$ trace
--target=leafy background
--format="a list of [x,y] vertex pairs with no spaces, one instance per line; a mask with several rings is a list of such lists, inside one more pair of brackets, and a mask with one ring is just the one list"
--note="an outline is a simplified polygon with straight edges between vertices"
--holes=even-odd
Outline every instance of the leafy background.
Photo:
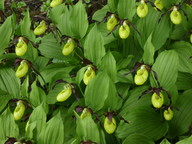
[[[13,137],[19,140],[23,139],[30,140],[34,143],[43,144],[77,144],[83,141],[89,140],[101,144],[129,144],[168,144],[172,143],[183,144],[188,144],[192,143],[191,131],[192,117],[192,61],[190,58],[192,55],[192,46],[189,39],[190,35],[189,31],[192,27],[192,8],[183,2],[182,9],[187,12],[188,21],[181,10],[183,20],[180,25],[173,25],[169,18],[169,14],[165,15],[159,23],[160,16],[169,9],[172,4],[179,4],[180,0],[171,0],[173,1],[162,0],[165,7],[161,12],[157,11],[148,3],[149,11],[148,15],[143,18],[139,18],[136,13],[136,8],[139,3],[134,0],[118,0],[78,1],[68,0],[53,8],[49,6],[51,1],[30,1],[8,1],[0,0],[0,16],[2,20],[0,22],[0,131],[0,143],[4,144],[9,137]],[[172,121],[165,121],[163,117],[163,111],[154,109],[151,104],[151,93],[138,100],[141,93],[149,88],[158,86],[152,72],[147,82],[142,86],[135,85],[133,79],[135,72],[126,76],[124,74],[129,72],[134,66],[136,62],[140,62],[150,65],[153,71],[157,73],[158,78],[161,87],[168,91],[172,96],[173,106],[178,109],[173,109],[174,115]],[[120,19],[127,19],[135,25],[141,36],[130,25],[131,33],[127,39],[121,40],[118,34],[119,25],[116,30],[110,34],[106,27],[106,22],[101,22],[108,12],[116,13]],[[111,135],[106,133],[103,127],[104,119],[103,113],[115,111],[130,123],[126,123],[116,115],[114,116],[117,122],[117,130]],[[57,80],[63,80],[74,84],[76,91],[67,101],[61,103],[56,101],[56,96],[63,88],[63,82],[53,87]],[[25,59],[31,62],[35,68],[36,72],[31,68],[25,77],[20,79],[15,76],[15,72],[17,68],[14,60],[19,58]],[[16,105],[12,100],[19,99],[27,101],[30,106],[26,111],[24,117],[19,121],[15,121],[12,114]],[[63,40],[63,35],[69,36],[78,40],[80,47],[76,44],[74,52],[68,56],[62,55],[62,49],[65,43]],[[14,49],[16,44],[15,37],[22,36],[29,40],[27,53],[21,57],[16,56]],[[97,68],[96,75],[90,83],[86,87],[82,81],[87,65],[84,59],[87,59]],[[49,23],[49,29],[41,36],[35,36],[32,31],[43,18]],[[93,109],[92,117],[80,118],[79,113],[75,112],[75,106],[87,107]],[[29,126],[26,133],[25,127],[28,122]],[[79,100],[74,97],[78,94]],[[99,121],[96,116],[100,116]]]

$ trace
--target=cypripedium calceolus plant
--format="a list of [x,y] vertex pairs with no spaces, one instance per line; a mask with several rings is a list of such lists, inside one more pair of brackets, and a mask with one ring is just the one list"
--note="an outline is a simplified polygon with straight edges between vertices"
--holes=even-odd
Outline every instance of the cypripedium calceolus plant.
[[173,104],[172,103],[171,96],[169,92],[164,89],[160,87],[161,88],[151,88],[151,86],[148,90],[144,91],[140,97],[139,98],[139,99],[143,96],[149,93],[152,93],[151,100],[151,102],[154,108],[159,109],[164,105],[164,95],[161,93],[164,92],[167,94],[169,101],[169,105]]
[[182,19],[181,13],[179,12],[177,7],[175,6],[174,6],[172,11],[170,15],[170,18],[173,24],[177,24],[176,25],[181,23]]
[[84,74],[83,81],[85,85],[89,85],[88,84],[95,76],[95,71],[93,67],[94,66],[88,66],[88,67],[85,72]]
[[156,108],[161,108],[164,103],[164,97],[162,93],[160,91],[159,96],[156,92],[154,93],[153,94],[151,98],[152,105]]
[[192,144],[190,137],[192,126],[191,122],[192,118],[192,89],[191,85],[192,75],[192,0],[21,0],[0,0],[0,144],[118,144],[161,143],[165,142],[179,144],[181,135],[183,143]]
[[154,5],[160,10],[162,10],[164,7],[162,0],[155,0]]
[[124,119],[121,115],[113,111],[111,112],[107,112],[103,114],[105,116],[103,125],[105,130],[108,134],[113,134],[115,131],[117,127],[117,125],[115,117],[117,117],[121,120],[122,120],[126,123],[130,123],[128,121]]
[[107,29],[108,31],[112,31],[118,23],[118,21],[115,14],[111,14],[111,15],[107,22]]
[[72,86],[70,84],[66,84],[64,87],[64,89],[58,94],[56,98],[58,102],[62,102],[65,101],[71,96],[72,92]]
[[141,0],[141,1],[137,8],[137,15],[141,18],[145,17],[148,13],[148,7],[144,0]]
[[117,16],[118,15],[110,12],[107,12],[105,17],[103,18],[102,22],[106,22],[107,18],[110,17],[108,20],[106,26],[107,24],[107,30],[110,31],[107,35],[107,36],[111,34],[114,30],[115,31],[118,25],[120,26],[119,29],[119,35],[121,39],[125,39],[129,37],[130,33],[130,26],[128,25],[131,25],[137,33],[141,36],[141,34],[137,29],[135,25],[127,19],[119,19],[119,17]]
[[44,34],[47,29],[47,26],[45,21],[43,19],[38,26],[34,29],[34,34],[36,35],[40,35]]
[[21,37],[19,37],[18,42],[16,45],[15,50],[16,55],[18,56],[22,56],[26,53],[28,46],[27,45],[27,41],[26,43],[25,38]]
[[116,121],[112,116],[112,120],[108,120],[110,119],[107,117],[105,117],[104,122],[104,127],[105,131],[109,134],[111,134],[115,132],[117,126],[116,125]]
[[16,77],[20,78],[24,77],[27,73],[29,68],[28,63],[26,60],[22,60],[19,66],[16,71]]
[[130,28],[127,21],[125,20],[121,26],[120,26],[119,30],[119,34],[120,38],[125,39],[130,35]]
[[145,83],[147,81],[148,77],[149,74],[147,73],[149,73],[147,67],[146,69],[146,65],[142,65],[139,69],[139,71],[138,69],[136,75],[135,73],[134,81],[136,85],[141,85]]
[[74,47],[74,40],[71,38],[70,37],[67,41],[67,42],[64,46],[62,52],[62,54],[66,56],[72,53],[74,49],[75,45]]
[[64,1],[62,0],[52,0],[50,4],[51,7],[55,7],[59,5]]
[[15,120],[20,120],[23,116],[25,112],[25,108],[26,109],[24,102],[23,104],[23,101],[19,100],[17,103],[16,107],[13,114]]
[[172,111],[171,107],[167,107],[169,108],[163,111],[165,112],[163,113],[165,120],[170,121],[173,117],[173,109]]
[[182,20],[181,10],[185,16],[188,22],[188,17],[186,12],[182,9],[183,3],[183,2],[178,3],[180,4],[174,4],[174,6],[172,7],[164,13],[162,14],[160,20],[159,18],[159,22],[163,16],[165,16],[168,12],[172,12],[170,14],[170,19],[173,24],[177,25],[181,24]]
[[84,108],[80,116],[81,119],[83,119],[88,116],[92,116],[91,113],[90,109],[86,108]]

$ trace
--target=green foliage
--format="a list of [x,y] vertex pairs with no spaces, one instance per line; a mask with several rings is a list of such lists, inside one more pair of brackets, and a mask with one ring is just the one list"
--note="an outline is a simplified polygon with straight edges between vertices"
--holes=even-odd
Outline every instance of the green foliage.
[[[158,0],[79,0],[72,0],[60,1],[58,6],[49,6],[52,0],[42,1],[20,1],[16,0],[8,1],[0,0],[0,143],[11,143],[11,138],[20,143],[49,144],[167,144],[173,143],[180,144],[192,144],[191,134],[192,116],[192,46],[190,38],[192,34],[192,6],[191,1],[171,0],[160,0],[164,6],[162,10],[158,10],[155,5]],[[24,114],[20,120],[15,121],[13,116],[18,101],[22,102],[24,109]],[[137,7],[143,3],[148,9],[147,16],[140,18],[137,13]],[[62,102],[57,99],[58,94],[65,95],[64,86],[70,85],[69,98]],[[24,76],[20,78],[16,77],[16,71],[24,72],[22,67],[18,68],[23,59],[28,70]],[[177,14],[169,18],[172,11],[180,13],[182,19],[180,24],[175,25],[172,21],[177,21]],[[164,98],[163,105],[159,108],[155,108],[152,104],[156,99]],[[164,112],[168,109],[173,111],[173,119],[165,120]],[[44,28],[39,27],[39,31],[46,31],[37,36],[34,31],[41,21],[45,22]],[[72,49],[68,55],[63,54],[63,49]],[[110,127],[112,124],[113,133],[109,134],[110,128],[106,132],[106,127]],[[69,38],[73,44],[67,46]]]
[[3,143],[5,142],[7,138],[6,136],[13,137],[18,137],[19,133],[19,129],[18,126],[15,121],[11,112],[9,108],[8,108],[1,114],[0,119],[0,129],[1,127],[0,136],[0,142]]

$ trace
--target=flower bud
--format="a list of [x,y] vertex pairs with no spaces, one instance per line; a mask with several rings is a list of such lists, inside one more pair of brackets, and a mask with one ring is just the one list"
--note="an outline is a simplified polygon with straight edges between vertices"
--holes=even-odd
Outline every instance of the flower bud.
[[24,60],[22,60],[18,68],[17,69],[16,73],[16,77],[20,78],[25,76],[26,75],[28,71],[28,67],[29,67],[26,61]]
[[47,29],[47,26],[44,20],[42,21],[41,21],[39,25],[35,28],[34,33],[36,35],[40,35],[44,34]]
[[17,105],[14,111],[13,115],[15,120],[20,120],[23,116],[26,108],[25,107],[25,106],[21,100],[17,102]]
[[134,78],[134,81],[136,85],[141,85],[145,83],[147,81],[148,77],[148,70],[147,70],[145,65],[142,65],[138,71],[137,72]]
[[173,118],[173,112],[169,106],[168,110],[165,110],[164,112],[164,116],[165,120],[169,121],[170,120]]
[[95,72],[93,68],[91,67],[93,66],[89,66],[85,72],[84,74],[83,83],[84,81],[85,85],[89,85],[88,84],[95,76]]
[[51,7],[54,7],[61,4],[63,1],[64,0],[52,0],[50,4]]
[[108,31],[112,31],[117,24],[117,19],[113,13],[107,22],[107,29]]
[[182,19],[182,17],[180,13],[177,9],[178,8],[174,6],[173,10],[170,15],[170,18],[173,24],[177,24],[176,25],[181,23]]
[[[162,10],[164,7],[162,0],[155,0],[154,4],[158,9]],[[156,8],[155,7],[155,9],[156,9]]]
[[91,113],[89,109],[88,108],[84,108],[80,116],[81,118],[82,119],[83,119],[88,116],[91,116]]
[[141,2],[137,8],[137,15],[141,18],[145,17],[148,13],[148,7],[146,3],[143,1],[145,0],[141,0]]
[[124,24],[120,26],[119,30],[119,34],[120,38],[125,39],[130,35],[130,30],[129,26],[125,20],[123,23]]
[[160,91],[159,95],[156,93],[153,94],[151,98],[152,105],[156,108],[161,108],[164,103],[164,97],[162,93]]
[[112,116],[112,121],[110,121],[108,117],[105,117],[104,124],[104,128],[107,133],[110,134],[114,133],[114,132],[116,129],[116,122],[114,118]]
[[63,90],[58,94],[56,98],[58,102],[62,102],[66,100],[70,97],[72,93],[72,89],[70,84],[66,84],[68,85],[65,85]]
[[22,56],[26,53],[27,49],[27,47],[28,47],[26,42],[25,41],[23,37],[20,37],[17,44],[15,48],[15,52],[17,56]]
[[73,39],[69,38],[67,42],[64,46],[62,51],[63,55],[66,55],[64,56],[71,54],[73,52],[74,48],[74,43]]

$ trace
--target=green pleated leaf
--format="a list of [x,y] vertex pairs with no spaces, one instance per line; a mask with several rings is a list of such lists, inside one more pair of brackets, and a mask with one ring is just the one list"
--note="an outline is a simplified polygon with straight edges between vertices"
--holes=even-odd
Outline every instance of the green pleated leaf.
[[36,122],[33,122],[29,124],[27,128],[26,135],[28,138],[32,139],[36,136],[34,136],[35,131],[34,133],[36,126]]
[[65,35],[73,37],[73,33],[71,29],[71,25],[69,21],[70,17],[70,15],[71,11],[65,6],[66,7],[62,6],[64,7],[63,10],[64,11],[65,9],[65,12],[60,13],[62,14],[57,14],[57,13],[54,15],[52,16],[57,18],[58,17],[57,21],[58,27],[62,34],[63,35]]
[[46,35],[42,38],[41,43],[39,46],[39,51],[40,49],[41,54],[48,58],[64,59],[63,58],[64,56],[62,55],[62,51],[61,47],[57,41],[52,33],[51,33],[47,35]]
[[105,101],[104,108],[102,109],[106,109],[106,111],[110,110],[111,111],[117,111],[121,106],[123,101],[122,97],[121,99],[117,92],[115,85],[111,79],[109,81],[109,91],[107,99]]
[[190,59],[189,58],[191,55],[192,57],[192,45],[190,43],[183,41],[178,42],[174,43],[171,47],[173,49],[178,53],[179,59],[179,71],[183,72],[187,72],[192,74],[192,63]]
[[151,105],[151,94],[145,95],[139,99],[139,98],[144,91],[148,89],[149,86],[142,86],[140,87],[134,88],[133,90],[129,91],[128,96],[128,98],[124,104],[122,108],[120,113],[124,119],[126,119],[130,124],[125,123],[121,121],[118,128],[117,129],[116,134],[118,138],[123,138],[123,139],[130,135],[130,134],[137,133],[143,134],[151,139],[156,140],[160,138],[166,134],[168,129],[168,126],[164,120],[159,112],[154,110]]
[[192,136],[189,137],[184,139],[176,143],[177,144],[191,144],[192,142]]
[[140,86],[142,87],[138,87],[134,89],[127,94],[129,94],[128,97],[129,95],[128,99],[125,102],[122,108],[120,113],[122,116],[126,116],[129,111],[134,111],[134,109],[136,109],[141,106],[148,106],[148,108],[151,104],[151,97],[148,95],[143,96],[140,100],[139,97],[141,96],[142,92],[143,92],[148,89],[148,86]]
[[115,12],[117,8],[117,5],[119,0],[108,0],[108,4],[110,12]]
[[87,86],[85,92],[85,102],[87,106],[91,108],[95,111],[97,111],[101,109],[104,105],[104,103],[108,95],[109,91],[109,85],[110,79],[106,72],[101,72],[97,74],[90,82]]
[[70,144],[72,143],[69,143],[70,140],[76,137],[76,120],[75,122],[73,118],[74,114],[74,111],[73,113],[74,107],[78,105],[78,103],[79,102],[75,101],[74,102],[69,109],[62,107],[60,107],[55,111],[56,113],[59,112],[61,113],[61,116],[63,120],[64,128],[64,136],[65,142],[63,143]]
[[171,32],[170,38],[174,40],[180,40],[181,39],[181,35],[182,37],[186,32],[185,27],[184,29],[183,25],[177,25],[173,28],[175,29]]
[[108,23],[101,23],[98,25],[98,29],[101,33],[103,37],[104,41],[104,45],[106,45],[114,41],[115,41],[115,39],[114,35],[111,34],[109,35],[108,36],[109,32],[106,28],[107,24]]
[[29,84],[29,79],[28,75],[27,75],[24,81],[21,86],[21,95],[27,97],[28,97],[29,93],[28,94]]
[[118,93],[123,99],[127,97],[130,87],[131,86],[126,83],[117,83],[116,86]]
[[167,139],[163,139],[160,144],[171,144]]
[[59,79],[55,79],[54,77],[59,76],[61,76],[60,79],[62,78],[63,79],[69,78],[70,77],[69,73],[71,72],[74,67],[75,66],[68,66],[68,67],[64,64],[60,63],[62,64],[53,64],[55,63],[48,65],[41,73],[46,82],[54,83],[56,80],[60,80]]
[[83,67],[77,72],[76,81],[77,84],[80,84],[84,76],[84,74],[88,66],[84,67]]
[[0,112],[6,107],[8,102],[11,98],[11,96],[6,93],[2,91],[1,90],[0,88],[0,104],[1,102],[0,108]]
[[27,51],[24,56],[22,56],[23,59],[27,59],[31,61],[31,62],[35,62],[33,61],[37,60],[38,56],[38,52],[36,48],[35,49],[31,43],[28,43],[28,46]]
[[29,132],[28,131],[28,128],[27,130],[28,133],[26,133],[29,134],[31,128],[32,129],[31,127],[34,127],[34,122],[36,126],[34,129],[36,130],[36,134],[35,132],[34,134],[36,138],[39,137],[40,134],[44,127],[45,127],[46,123],[46,115],[45,111],[43,107],[43,105],[40,105],[34,109],[29,118]]
[[185,90],[192,89],[192,84],[191,86],[192,79],[192,75],[188,73],[183,73],[179,72],[178,75],[178,77],[176,83],[178,90]]
[[[152,38],[152,42],[155,48],[155,50],[157,50],[161,48],[165,43],[169,37],[170,33],[172,29],[171,30],[171,25],[172,25],[169,19],[170,19],[169,16],[170,15],[165,15],[167,16],[164,16],[162,20],[158,23],[156,20],[155,27],[155,28],[153,32]],[[157,18],[160,18],[160,16],[157,16]]]
[[77,124],[76,131],[77,134],[81,139],[90,140],[94,142],[100,143],[100,136],[99,132],[98,127],[94,121],[91,116],[86,116],[85,118],[81,119],[77,113],[75,113],[76,119],[77,117],[76,122],[76,126]]
[[117,71],[116,66],[116,61],[114,57],[113,56],[110,51],[106,53],[106,54],[101,61],[101,69],[106,70],[106,71],[110,78],[114,81],[116,80]]
[[45,57],[39,56],[35,59],[35,62],[33,63],[39,71],[43,70],[47,65],[49,61],[49,59]]
[[155,144],[153,141],[144,135],[138,134],[131,134],[133,135],[129,135],[123,142],[123,144]]
[[128,73],[131,71],[129,70],[121,70],[118,72],[117,81],[120,82],[131,84],[134,84],[133,77],[133,75],[131,74],[125,75],[123,75]]
[[103,36],[102,38],[101,32],[99,32],[96,23],[95,25],[91,30],[87,36],[85,41],[84,48],[85,52],[84,50],[84,56],[91,61],[96,65],[98,65],[101,60],[101,59],[105,54],[105,50]]
[[107,4],[106,6],[105,6],[101,9],[98,10],[93,14],[92,19],[97,21],[101,22],[106,15],[106,14],[109,10],[109,8]]
[[137,21],[136,26],[139,32],[141,33],[142,37],[140,37],[136,32],[135,34],[138,40],[141,47],[144,47],[144,45],[146,42],[148,38],[155,28],[156,27],[158,28],[159,25],[158,22],[160,15],[161,14],[157,11],[153,9],[155,8],[151,7],[149,7],[149,11],[146,17],[145,18],[141,18]]
[[[61,17],[60,16],[64,13],[66,12],[67,8],[68,7],[64,4],[61,4],[56,7],[53,7],[50,11],[49,16],[53,22],[57,23],[57,24],[61,23]],[[65,27],[65,25],[62,26]]]
[[13,69],[5,67],[1,67],[0,65],[0,89],[1,89],[12,95],[15,98],[19,98],[20,94],[20,82],[19,77],[18,79],[15,75],[15,71],[13,71]]
[[[152,68],[157,74],[158,78],[159,81],[161,86],[165,88],[168,88],[175,84],[175,83],[177,79],[178,72],[178,68],[179,60],[178,55],[174,50],[170,50],[168,51],[164,51],[158,55],[158,56]],[[155,86],[154,77],[151,76],[150,79],[151,84],[153,87]]]
[[62,83],[59,83],[61,84],[57,84],[54,89],[50,90],[47,96],[47,103],[50,104],[55,104],[57,102],[56,98],[59,93],[64,89],[64,85],[66,84]]
[[4,8],[4,1],[2,0],[0,2],[0,10],[3,10]]
[[47,124],[46,129],[41,133],[39,138],[38,141],[39,144],[44,144],[48,143],[53,144],[63,144],[64,140],[64,127],[62,119],[60,115],[60,113],[59,113],[50,120],[49,120]]
[[71,29],[75,37],[82,38],[84,37],[87,31],[88,27],[88,19],[86,11],[84,5],[83,6],[82,1],[80,1],[71,9],[70,18],[67,20],[70,20]]
[[0,27],[0,36],[1,34],[0,39],[0,53],[1,55],[4,50],[4,48],[6,48],[9,44],[9,42],[11,38],[13,31],[14,25],[15,23],[13,21],[13,16],[9,16],[5,21]]
[[192,99],[192,89],[186,91],[181,95],[179,96],[176,103],[175,102],[175,107],[176,107],[180,110],[178,111],[174,110],[174,114],[173,118],[170,123],[169,134],[171,137],[175,137],[183,134],[187,132],[188,131],[191,124],[192,117],[191,112],[192,114],[192,107],[191,103]]
[[173,0],[169,1],[165,0],[162,0],[163,4],[165,7],[166,8],[170,8],[171,5],[176,3],[178,0]]
[[13,119],[13,114],[11,112],[9,108],[8,108],[1,114],[0,119],[0,141],[4,141],[4,143],[7,138],[6,136],[11,137],[18,137],[19,135],[19,129],[16,123],[15,122],[14,117]]
[[131,21],[132,21],[132,19],[136,12],[136,4],[135,0],[120,0],[118,3],[117,9],[119,16],[119,18],[123,19],[127,19]]
[[121,58],[121,59],[117,61],[117,66],[116,64],[117,70],[119,70],[125,68],[128,66],[133,58],[133,55],[129,55],[125,58]]
[[128,123],[130,124],[124,123],[125,122],[121,121],[116,131],[116,134],[118,138],[124,138],[130,135],[135,133],[142,134],[148,137],[153,140],[157,140],[164,136],[167,132],[168,128],[168,124],[165,122],[163,118],[158,111],[156,111],[152,108],[148,106],[139,106],[133,110],[128,112],[126,116],[123,117],[130,122]]
[[33,32],[30,28],[31,28],[31,21],[29,12],[29,8],[25,14],[25,16],[23,20],[21,21],[20,26],[21,33],[23,37],[25,37],[34,42],[35,40],[35,36]]
[[152,37],[152,35],[150,35],[145,44],[144,47],[143,61],[145,64],[152,65],[154,62],[154,55],[155,49],[151,41]]
[[35,107],[39,106],[42,102],[46,101],[46,95],[44,91],[39,87],[36,85],[36,81],[35,80],[31,86],[31,90],[32,89],[30,93],[30,101],[33,107]]

